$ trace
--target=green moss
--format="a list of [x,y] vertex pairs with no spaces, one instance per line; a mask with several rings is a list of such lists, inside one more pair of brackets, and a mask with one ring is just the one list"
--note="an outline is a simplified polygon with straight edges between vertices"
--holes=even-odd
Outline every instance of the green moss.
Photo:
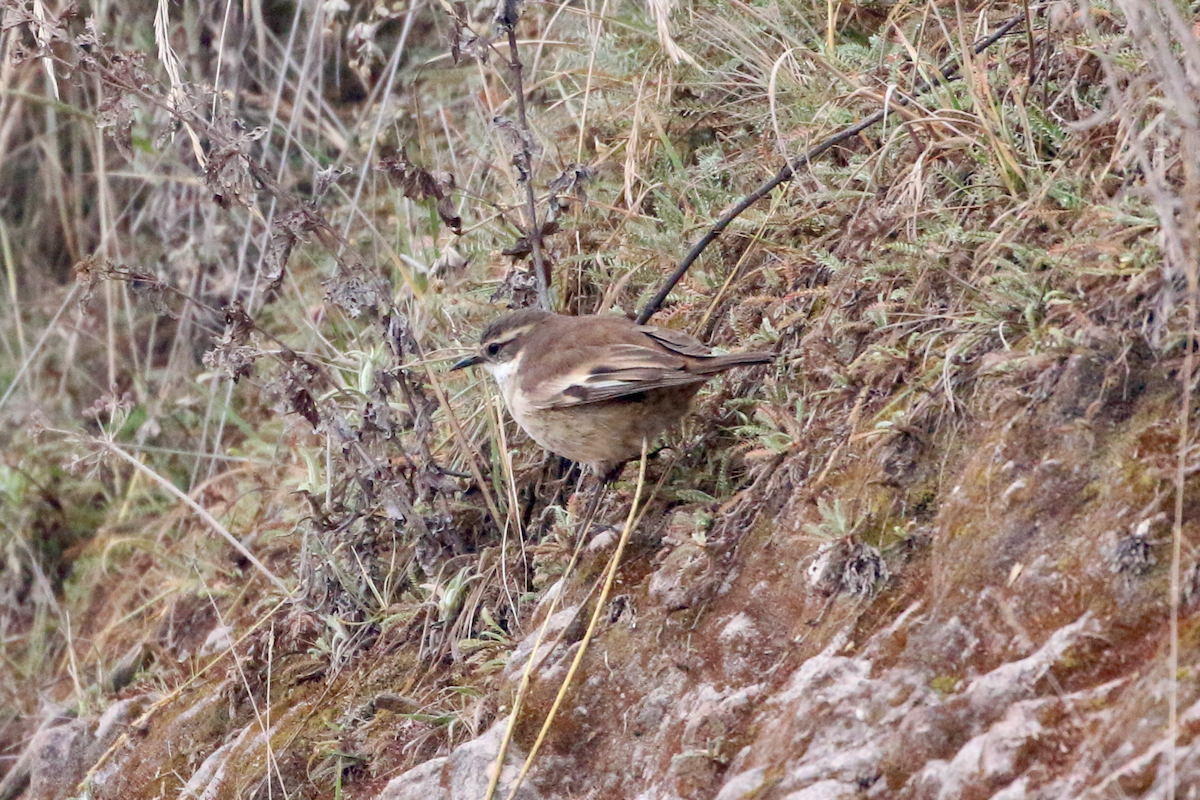
[[956,693],[961,683],[960,677],[949,675],[939,675],[930,680],[929,685],[932,690],[942,697],[947,697]]

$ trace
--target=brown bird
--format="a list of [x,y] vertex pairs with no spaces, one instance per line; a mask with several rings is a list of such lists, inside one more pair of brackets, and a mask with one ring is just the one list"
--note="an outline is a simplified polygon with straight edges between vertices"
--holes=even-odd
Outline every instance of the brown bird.
[[693,337],[673,330],[640,325],[624,317],[608,315],[566,316],[535,309],[524,309],[501,316],[484,330],[478,352],[452,365],[452,370],[480,364],[495,378],[510,414],[534,440],[552,452],[590,467],[602,476],[641,453],[643,438],[648,442],[681,419],[699,388],[716,374],[738,366],[766,363],[773,358],[769,353],[754,352],[717,355]]

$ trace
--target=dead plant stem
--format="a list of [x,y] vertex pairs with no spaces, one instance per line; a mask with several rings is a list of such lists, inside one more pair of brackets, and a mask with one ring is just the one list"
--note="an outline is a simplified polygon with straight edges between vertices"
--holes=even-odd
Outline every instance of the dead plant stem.
[[491,493],[473,454],[470,439],[464,432],[434,371],[428,368],[423,350],[418,346],[418,357],[424,366],[425,375],[438,402],[444,411],[454,436],[462,446],[465,460],[472,475],[484,497],[485,503],[497,529],[501,531],[505,530],[504,519],[500,512],[497,504]]
[[532,151],[532,136],[528,123],[523,84],[523,67],[520,60],[515,28],[514,24],[506,26],[510,56],[510,67],[513,73],[515,95],[517,104],[519,125],[522,133],[520,159],[524,162],[520,167],[525,194],[527,225],[526,236],[530,247],[539,303],[544,310],[553,310],[549,293],[551,282],[549,266],[542,248],[542,233],[537,212],[535,195],[532,183],[533,164]]
[[[1170,636],[1168,666],[1169,675],[1167,764],[1169,768],[1167,800],[1174,800],[1177,794],[1177,756],[1179,689],[1179,621],[1181,601],[1181,572],[1185,483],[1188,473],[1188,457],[1191,434],[1190,421],[1193,393],[1192,389],[1200,300],[1200,266],[1196,263],[1200,255],[1200,238],[1192,227],[1182,249],[1185,255],[1182,265],[1187,283],[1187,333],[1184,341],[1185,349],[1181,375],[1182,388],[1172,533],[1172,553],[1170,569]],[[1187,146],[1187,142],[1196,142],[1198,138],[1194,129],[1185,140],[1184,153],[1192,157],[1184,157],[1185,171],[1182,218],[1194,220],[1200,208],[1200,174],[1195,165],[1196,150]]]
[[[550,601],[527,659],[510,712],[509,719],[499,747],[484,800],[493,800],[520,713],[524,705],[533,673],[538,664],[537,657],[551,620],[566,589],[567,582],[572,574],[585,543],[596,513],[606,484],[598,480],[592,497],[589,501],[583,520],[583,525],[570,559],[559,581],[559,591]],[[551,653],[558,644],[557,639],[550,647]],[[569,626],[564,626],[559,639]]]
[[20,367],[0,398],[0,408],[4,407],[29,370],[33,366],[37,356],[40,352],[52,333],[58,330],[57,325],[60,318],[65,310],[72,306],[74,297],[79,288],[80,283],[73,283],[68,289],[66,295],[53,316],[39,337],[33,348],[23,360]]
[[514,800],[516,794],[529,771],[563,702],[589,644],[595,633],[609,597],[624,549],[639,518],[639,502],[645,483],[648,442],[643,438],[637,483],[625,525],[605,574],[604,583],[587,629],[577,649],[571,664],[529,753],[505,800]]
[[212,515],[187,494],[178,489],[175,485],[114,444],[100,439],[103,449],[125,461],[187,506],[211,529],[224,539],[286,596],[291,596],[292,591],[260,561]]

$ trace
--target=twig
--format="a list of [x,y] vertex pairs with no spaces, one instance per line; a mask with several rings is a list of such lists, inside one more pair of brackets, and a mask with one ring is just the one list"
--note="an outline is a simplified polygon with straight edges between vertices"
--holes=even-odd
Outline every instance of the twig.
[[[1188,239],[1183,241],[1181,249],[1192,257],[1182,259],[1187,291],[1186,305],[1187,321],[1184,358],[1180,378],[1182,390],[1176,472],[1170,572],[1168,673],[1169,677],[1168,708],[1168,800],[1176,800],[1178,788],[1179,686],[1180,616],[1182,602],[1181,565],[1183,554],[1185,489],[1192,432],[1193,377],[1196,372],[1195,358],[1200,317],[1200,271],[1196,259],[1200,246],[1200,237],[1195,236],[1195,228],[1190,226]],[[1182,219],[1193,219],[1200,208],[1200,174],[1193,160],[1185,163],[1185,182],[1181,195]],[[1181,151],[1194,159],[1197,154],[1197,132],[1193,127],[1185,137]]]
[[284,594],[290,596],[293,592],[264,565],[234,536],[204,508],[188,495],[180,490],[173,484],[114,444],[106,441],[100,441],[106,451],[123,460],[157,484],[165,491],[187,506],[213,531],[223,538],[244,558]]
[[521,178],[525,188],[527,225],[526,236],[530,247],[539,303],[544,310],[552,310],[549,292],[551,281],[549,266],[542,249],[542,229],[538,219],[535,195],[532,183],[532,155],[531,151],[532,135],[528,124],[523,85],[523,66],[519,57],[515,27],[519,16],[514,0],[504,0],[502,15],[497,21],[507,32],[510,57],[509,66],[513,73],[515,95],[517,103],[519,123],[522,135],[519,156],[524,163],[520,166]]
[[466,462],[477,487],[481,490],[488,510],[498,531],[505,531],[503,518],[483,476],[475,456],[471,451],[470,442],[456,416],[434,371],[429,368],[424,352],[418,342],[418,357],[421,361],[427,379],[451,427],[452,434],[463,448]]
[[63,313],[70,305],[73,298],[79,287],[79,283],[73,283],[69,289],[67,295],[42,333],[31,352],[26,356],[20,367],[0,398],[0,409],[4,406],[20,384],[26,373],[34,364],[35,358],[56,328],[58,322]]
[[[492,767],[490,779],[483,800],[493,800],[503,771],[503,767],[528,691],[533,674],[539,664],[538,655],[552,618],[556,613],[558,604],[567,591],[567,584],[585,544],[607,484],[597,476],[597,482],[583,518],[583,525],[570,560],[560,579],[558,592],[550,601],[526,662],[499,749]],[[570,626],[563,628],[555,642],[550,647],[551,653]]]
[[[846,128],[784,165],[774,177],[760,186],[722,216],[692,248],[637,317],[638,324],[644,324],[659,308],[668,295],[697,259],[731,222],[778,186],[790,180],[803,167],[838,144],[854,137],[866,129],[884,120],[891,111],[886,106],[870,116]],[[937,86],[956,79],[962,61],[953,57],[938,70],[938,76],[917,85],[910,95],[897,95],[894,104],[901,106],[911,105],[914,98]],[[972,49],[976,55],[989,47],[1027,19],[1024,11],[1005,22],[997,31],[976,43]]]
[[550,709],[523,765],[509,791],[506,800],[513,800],[529,770],[565,698],[584,655],[593,637],[608,600],[623,553],[632,532],[640,520],[639,502],[645,483],[647,455],[647,442],[643,438],[637,483],[624,529],[609,563],[602,588],[592,617]]
[[1168,695],[1168,800],[1175,800],[1177,787],[1177,756],[1176,749],[1179,726],[1179,692],[1178,688],[1179,650],[1179,620],[1182,601],[1181,568],[1183,541],[1184,501],[1189,445],[1191,434],[1190,418],[1193,394],[1192,385],[1195,372],[1195,353],[1197,342],[1197,330],[1200,318],[1200,280],[1195,263],[1186,265],[1187,291],[1187,332],[1185,340],[1185,352],[1180,380],[1182,384],[1181,410],[1179,424],[1179,441],[1176,470],[1169,593],[1169,633],[1170,637],[1168,659],[1170,685]]

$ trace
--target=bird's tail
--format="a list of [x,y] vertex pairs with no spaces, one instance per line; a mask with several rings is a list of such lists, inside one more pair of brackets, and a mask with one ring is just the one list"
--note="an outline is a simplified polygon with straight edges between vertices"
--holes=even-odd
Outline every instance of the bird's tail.
[[737,367],[768,363],[774,359],[774,353],[761,352],[749,352],[712,355],[697,359],[699,361],[691,371],[701,374],[714,374]]

